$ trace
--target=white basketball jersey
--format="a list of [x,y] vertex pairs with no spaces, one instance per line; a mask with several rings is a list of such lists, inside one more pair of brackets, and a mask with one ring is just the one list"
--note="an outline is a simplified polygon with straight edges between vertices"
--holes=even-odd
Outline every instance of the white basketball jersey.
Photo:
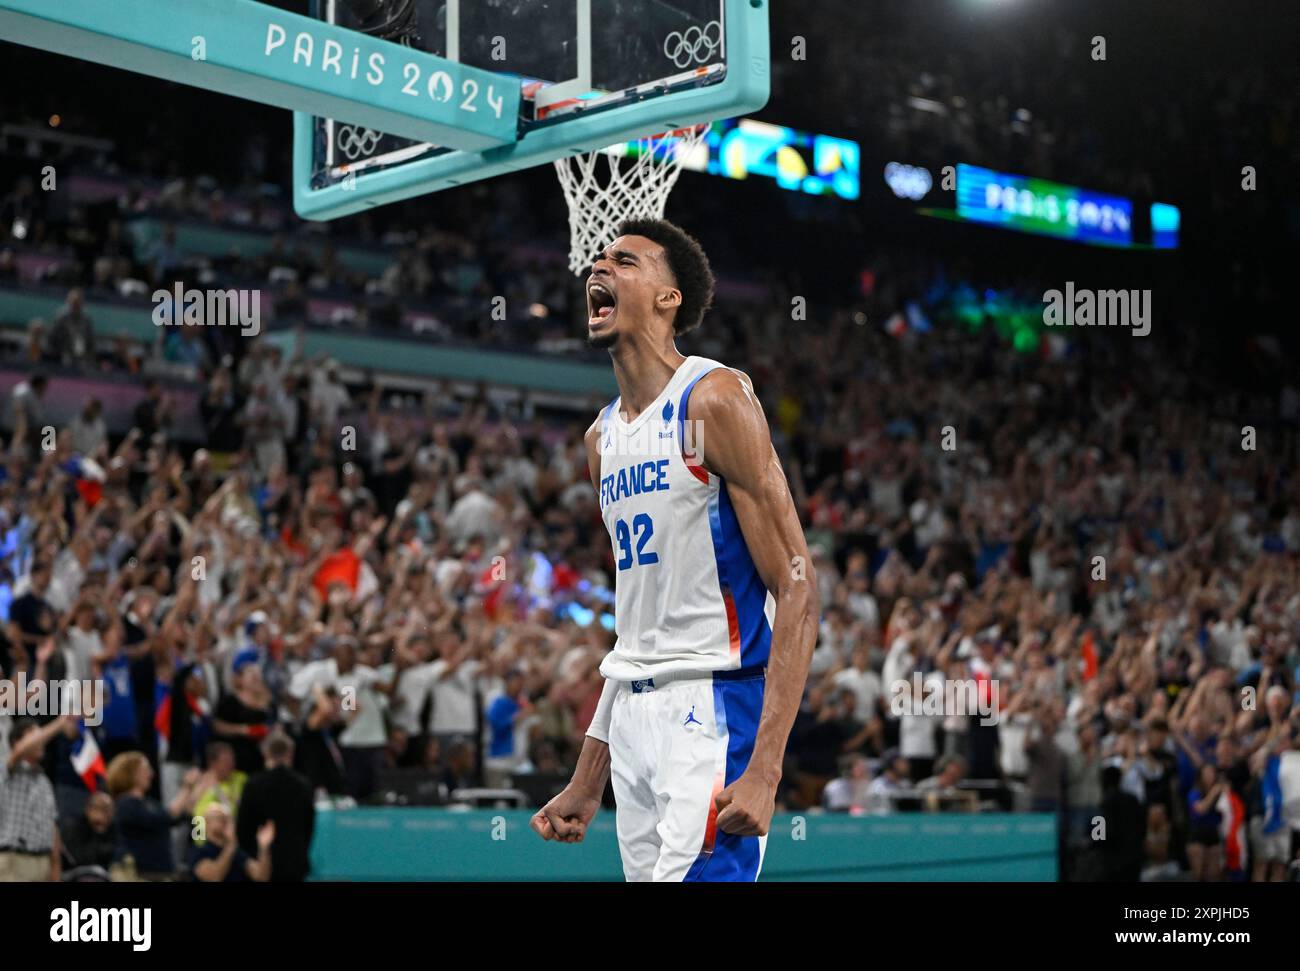
[[611,537],[616,570],[615,647],[602,663],[601,672],[609,680],[634,681],[666,675],[698,674],[764,667],[768,661],[775,604],[753,565],[723,481],[692,459],[707,442],[708,430],[685,422],[690,392],[699,378],[723,364],[703,358],[687,357],[656,400],[630,423],[622,418],[617,398],[601,415],[599,496],[603,518]]

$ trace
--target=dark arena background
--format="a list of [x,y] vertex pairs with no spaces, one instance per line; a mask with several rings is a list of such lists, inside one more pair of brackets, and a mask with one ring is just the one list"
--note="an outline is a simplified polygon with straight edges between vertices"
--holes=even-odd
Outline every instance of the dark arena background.
[[[1130,929],[1120,908],[1145,884],[1264,883],[1300,880],[1300,419],[1295,290],[1300,221],[1300,11],[1287,3],[1033,0],[824,0],[770,5],[770,96],[762,110],[718,120],[669,197],[665,215],[700,240],[718,278],[715,306],[679,348],[736,366],[753,378],[808,541],[822,606],[815,652],[784,764],[761,882],[1124,883],[1098,921],[1105,933]],[[581,846],[555,846],[529,832],[528,817],[567,783],[603,684],[597,666],[613,645],[615,558],[588,475],[582,434],[617,391],[607,353],[586,346],[584,282],[568,270],[569,216],[551,165],[540,165],[322,221],[295,212],[294,129],[286,108],[40,50],[5,14],[24,0],[0,0],[0,752],[0,880],[133,883],[247,876],[283,881],[621,881],[611,795]],[[102,690],[94,719],[35,710],[41,683],[63,678]],[[266,839],[278,797],[299,799],[303,781],[307,810]],[[20,728],[45,733],[41,759],[12,758]],[[207,293],[234,291],[244,315],[217,319]],[[1221,886],[1207,901],[1229,910],[1253,889]]]

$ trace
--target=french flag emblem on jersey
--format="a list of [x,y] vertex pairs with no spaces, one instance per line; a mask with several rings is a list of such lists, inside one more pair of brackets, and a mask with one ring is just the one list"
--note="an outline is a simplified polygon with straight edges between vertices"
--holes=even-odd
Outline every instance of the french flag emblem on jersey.
[[92,792],[98,789],[98,781],[106,777],[106,767],[98,745],[92,733],[88,730],[83,722],[78,722],[78,737],[72,748],[70,760],[75,770],[84,783]]

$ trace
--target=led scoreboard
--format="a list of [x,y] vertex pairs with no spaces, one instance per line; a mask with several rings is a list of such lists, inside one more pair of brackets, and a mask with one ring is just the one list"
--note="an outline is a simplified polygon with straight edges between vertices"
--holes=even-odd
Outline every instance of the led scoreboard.
[[1128,246],[1132,244],[1133,207],[1130,200],[1040,179],[1004,173],[960,163],[957,168],[956,211],[959,218],[1025,232],[1088,243]]
[[[782,189],[855,201],[860,195],[860,145],[852,140],[808,132],[746,118],[714,121],[702,144],[681,162],[683,169],[743,180],[751,176],[772,178]],[[621,157],[636,157],[642,150],[640,142],[632,141],[605,149],[605,153]],[[673,151],[678,139],[668,139],[663,151]]]

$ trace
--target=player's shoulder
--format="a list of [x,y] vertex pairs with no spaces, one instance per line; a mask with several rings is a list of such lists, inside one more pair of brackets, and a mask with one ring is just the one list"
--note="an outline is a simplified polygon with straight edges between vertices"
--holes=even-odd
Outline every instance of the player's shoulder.
[[709,369],[697,379],[689,401],[690,411],[693,417],[702,417],[708,414],[714,414],[738,407],[752,407],[755,401],[753,382],[745,372],[718,362],[708,361]]
[[600,437],[608,414],[614,402],[609,402],[598,410],[591,423],[584,434],[584,440],[588,448],[594,448]]

